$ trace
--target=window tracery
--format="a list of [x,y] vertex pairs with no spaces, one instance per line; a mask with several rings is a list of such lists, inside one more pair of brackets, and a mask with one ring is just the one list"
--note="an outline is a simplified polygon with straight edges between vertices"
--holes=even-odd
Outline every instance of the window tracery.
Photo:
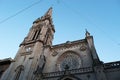
[[81,67],[81,61],[80,56],[73,52],[67,52],[65,53],[59,57],[57,65],[58,66],[58,70],[62,71],[65,70],[66,66],[67,65],[70,71],[72,69],[77,69]]

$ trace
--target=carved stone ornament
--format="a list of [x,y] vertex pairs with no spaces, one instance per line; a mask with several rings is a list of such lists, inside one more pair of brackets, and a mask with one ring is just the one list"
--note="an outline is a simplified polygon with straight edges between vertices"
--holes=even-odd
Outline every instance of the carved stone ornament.
[[55,51],[52,53],[52,56],[56,56],[58,53],[59,52]]
[[84,45],[82,45],[80,48],[81,51],[84,51],[88,48]]

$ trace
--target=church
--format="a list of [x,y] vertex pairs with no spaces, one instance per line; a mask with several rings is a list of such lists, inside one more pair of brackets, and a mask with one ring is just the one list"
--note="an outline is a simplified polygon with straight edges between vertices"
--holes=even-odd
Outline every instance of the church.
[[120,80],[120,75],[119,77],[120,71],[120,61],[113,62],[107,63],[102,62],[99,58],[96,51],[94,44],[93,36],[90,35],[90,34],[86,29],[85,38],[80,40],[74,41],[68,41],[65,43],[54,45],[52,45],[52,43],[54,36],[55,30],[52,19],[52,8],[51,8],[40,18],[39,18],[34,21],[32,26],[29,31],[28,35],[24,38],[23,42],[20,44],[19,49],[14,59],[8,59],[0,60],[0,80]]

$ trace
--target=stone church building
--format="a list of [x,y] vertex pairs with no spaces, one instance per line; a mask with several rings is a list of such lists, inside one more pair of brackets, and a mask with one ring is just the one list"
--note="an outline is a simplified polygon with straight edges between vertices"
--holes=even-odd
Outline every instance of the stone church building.
[[[56,45],[52,45],[53,37],[54,37],[55,29],[52,20],[52,8],[50,8],[45,14],[45,15],[40,18],[39,18],[33,22],[33,24],[28,34],[24,39],[22,43],[20,44],[19,49],[14,59],[13,60],[7,59],[9,60],[0,60],[0,68],[1,78],[0,80],[120,80],[120,61],[108,63],[104,63],[101,61],[100,60],[98,56],[94,45],[93,36],[91,36],[89,32],[86,29],[85,38],[80,40],[74,41],[68,41],[65,43],[60,44]],[[3,70],[2,68],[7,65],[9,65],[9,68],[8,66]],[[8,62],[10,63],[5,63]]]

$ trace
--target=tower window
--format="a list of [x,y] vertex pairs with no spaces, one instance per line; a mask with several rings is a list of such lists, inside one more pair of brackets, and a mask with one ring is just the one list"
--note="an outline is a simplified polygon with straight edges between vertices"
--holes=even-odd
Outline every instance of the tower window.
[[17,67],[15,71],[16,72],[14,80],[19,80],[20,75],[23,70],[24,70],[24,66],[22,65],[21,65]]
[[37,33],[37,32],[36,30],[32,39],[33,40],[34,40]]
[[41,30],[42,29],[37,29],[39,30],[36,30],[33,36],[32,40],[34,40],[38,38],[40,34]]
[[39,30],[36,35],[35,39],[37,39],[39,37],[40,33],[41,30]]

